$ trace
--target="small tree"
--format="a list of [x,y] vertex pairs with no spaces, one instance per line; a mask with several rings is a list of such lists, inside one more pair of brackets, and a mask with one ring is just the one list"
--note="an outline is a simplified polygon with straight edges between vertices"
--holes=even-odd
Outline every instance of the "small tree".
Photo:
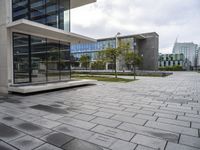
[[90,57],[87,55],[82,55],[80,58],[81,67],[87,68],[86,69],[86,71],[89,67],[90,61]]
[[100,52],[100,56],[101,56],[103,61],[104,60],[107,62],[114,64],[115,74],[115,78],[117,78],[117,60],[121,53],[121,50],[118,48],[109,48],[111,47],[107,48],[107,49]]
[[125,60],[126,64],[131,66],[131,70],[135,71],[134,72],[134,80],[136,80],[136,66],[139,66],[142,62],[142,57],[140,56],[136,53],[132,51],[128,51],[125,55]]

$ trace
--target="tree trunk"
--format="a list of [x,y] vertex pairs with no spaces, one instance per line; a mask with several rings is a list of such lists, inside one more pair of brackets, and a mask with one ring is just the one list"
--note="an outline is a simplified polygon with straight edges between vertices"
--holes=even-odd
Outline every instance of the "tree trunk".
[[134,80],[136,80],[136,69],[135,65],[133,65],[134,71]]
[[115,78],[117,78],[117,62],[115,57]]

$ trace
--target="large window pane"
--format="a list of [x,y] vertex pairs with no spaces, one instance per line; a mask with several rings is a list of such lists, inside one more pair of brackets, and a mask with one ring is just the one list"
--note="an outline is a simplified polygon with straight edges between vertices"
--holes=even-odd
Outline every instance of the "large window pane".
[[59,11],[60,16],[59,21],[60,26],[59,28],[64,30],[68,32],[70,31],[70,0],[60,0]]
[[[50,26],[64,30],[69,32],[70,30],[70,0],[13,0],[13,6],[12,4],[13,10],[13,20],[26,19],[27,19]],[[29,10],[30,7],[30,12]]]
[[27,35],[20,34],[14,33],[13,36],[13,50],[14,70],[14,83],[25,83],[30,82],[30,78],[29,63],[29,36]]
[[47,40],[47,55],[48,59],[47,57],[48,63],[47,61],[48,65],[48,81],[59,81],[60,79],[59,63],[59,42],[54,40]]
[[44,24],[46,23],[46,19],[44,18],[46,18],[45,13],[45,0],[30,0],[30,6],[31,4],[30,8],[31,10],[30,14],[31,12],[30,17],[32,18],[29,18],[33,21]]
[[58,0],[46,0],[46,24],[53,27],[59,28],[59,24],[58,19],[59,21],[58,10]]
[[70,44],[66,44],[62,43],[60,45],[60,66],[61,76],[61,80],[69,80],[70,78]]
[[13,6],[12,4],[13,10],[13,19],[14,21],[20,19],[28,19],[28,0],[13,0]]
[[46,82],[46,72],[47,68],[46,61],[46,39],[38,37],[32,36],[31,39],[31,70],[32,70],[31,73],[32,81],[33,83],[42,82]]

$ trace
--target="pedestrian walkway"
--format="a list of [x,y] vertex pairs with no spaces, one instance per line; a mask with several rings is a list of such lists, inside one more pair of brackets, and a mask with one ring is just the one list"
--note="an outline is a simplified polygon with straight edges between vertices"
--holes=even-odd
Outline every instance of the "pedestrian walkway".
[[172,75],[164,78],[156,77],[141,77],[138,81],[126,83],[116,83],[100,82],[96,85],[52,92],[27,96],[9,95],[0,97],[0,150],[58,150],[151,150],[200,150],[200,74],[193,72],[177,72]]

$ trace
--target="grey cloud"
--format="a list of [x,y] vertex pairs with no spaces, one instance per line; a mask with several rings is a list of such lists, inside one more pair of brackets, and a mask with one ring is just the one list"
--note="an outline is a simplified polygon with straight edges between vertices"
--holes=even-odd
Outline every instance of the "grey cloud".
[[[80,24],[72,24],[72,30],[75,32],[87,35],[96,38],[112,36],[117,32],[120,32],[124,34],[130,34],[144,32],[149,32],[156,31],[160,36],[160,46],[161,52],[165,52],[166,48],[171,48],[177,36],[179,36],[180,41],[193,41],[197,43],[200,43],[200,5],[200,0],[112,0],[98,0],[96,4],[90,6],[85,8],[87,12],[88,10],[100,12],[95,16],[91,13],[91,17],[95,17],[94,21],[92,20],[89,26],[85,27]],[[73,18],[73,11],[72,16]]]

